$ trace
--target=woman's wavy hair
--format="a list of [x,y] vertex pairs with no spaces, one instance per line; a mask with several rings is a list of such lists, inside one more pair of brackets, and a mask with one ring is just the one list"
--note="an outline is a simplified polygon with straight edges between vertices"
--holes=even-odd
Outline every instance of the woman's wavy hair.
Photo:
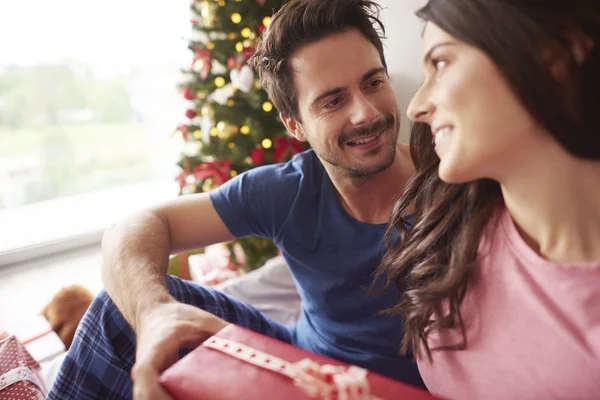
[[[600,160],[600,10],[600,0],[431,0],[416,14],[425,21],[433,23],[454,37],[481,50],[492,60],[529,113],[571,154],[584,159]],[[480,238],[485,227],[494,216],[498,205],[503,204],[499,183],[489,180],[480,180],[463,184],[447,184],[438,177],[439,159],[435,153],[430,128],[417,122],[413,127],[410,145],[417,172],[396,204],[386,236],[388,249],[377,272],[377,278],[387,277],[389,285],[396,283],[402,294],[399,304],[389,312],[405,316],[405,328],[401,351],[421,356],[423,350],[430,359],[432,350],[458,350],[467,347],[465,327],[460,308],[476,264]],[[458,328],[462,334],[462,343],[430,349],[427,339],[432,331]],[[548,63],[542,56],[543,46],[548,46],[569,70],[564,80],[552,75]],[[583,62],[577,62],[572,52],[573,34],[591,39],[593,45]],[[411,229],[405,217],[410,206],[414,207],[414,224]],[[398,232],[402,240],[393,241]]]

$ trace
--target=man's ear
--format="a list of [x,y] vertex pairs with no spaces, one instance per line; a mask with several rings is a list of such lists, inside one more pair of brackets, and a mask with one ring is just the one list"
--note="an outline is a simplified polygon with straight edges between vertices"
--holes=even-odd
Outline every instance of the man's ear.
[[281,113],[280,112],[280,117],[289,133],[300,142],[306,142],[307,140],[306,135],[304,131],[301,123],[295,119],[293,119]]

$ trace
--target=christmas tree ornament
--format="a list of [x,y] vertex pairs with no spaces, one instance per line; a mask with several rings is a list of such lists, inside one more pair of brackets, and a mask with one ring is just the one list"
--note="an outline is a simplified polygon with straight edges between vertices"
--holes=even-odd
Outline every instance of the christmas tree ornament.
[[217,137],[219,133],[218,129],[216,127],[212,127],[214,128],[211,128],[210,132],[210,136],[215,137]]
[[230,72],[230,78],[232,83],[241,91],[245,93],[251,92],[250,91],[255,78],[253,70],[250,66],[244,64],[239,71],[235,69]]
[[267,0],[256,0],[257,2],[260,6],[264,6],[265,5]]
[[245,135],[248,135],[250,132],[250,128],[247,126],[243,126],[240,128],[240,132]]
[[196,96],[192,90],[188,87],[186,86],[183,90],[183,95],[186,100],[193,100],[197,97]]
[[220,121],[217,125],[218,133],[218,137],[223,140],[229,139],[232,135],[236,134],[239,132],[239,128],[235,125],[222,121]]
[[233,23],[238,24],[242,21],[242,17],[241,14],[236,12],[231,15],[231,19]]
[[196,110],[190,109],[188,109],[185,114],[187,118],[191,119],[195,118],[197,114]]
[[273,104],[269,101],[267,101],[263,103],[262,108],[267,113],[272,111],[273,109]]
[[266,28],[266,26],[264,24],[260,23],[257,28],[257,31],[260,33],[258,34],[262,34]]
[[249,48],[253,47],[254,44],[252,40],[247,39],[242,42],[242,43],[244,47],[245,48]]
[[262,140],[261,144],[264,149],[270,149],[272,146],[272,141],[268,138],[266,138]]
[[217,4],[209,0],[205,0],[200,2],[199,6],[200,14],[202,21],[203,27],[209,29],[213,29],[218,22],[217,11]]
[[266,27],[268,27],[272,19],[270,16],[265,16],[262,21],[262,24]]
[[234,32],[230,32],[227,36],[228,39],[231,40],[235,40],[237,38],[237,34]]
[[244,47],[242,43],[243,42],[237,42],[235,46],[236,51],[240,53],[242,53],[244,51]]
[[218,88],[222,88],[226,83],[225,79],[221,76],[217,76],[219,77],[215,78],[215,86]]
[[230,173],[230,177],[233,178],[237,176],[238,174],[238,172],[234,170],[233,169]]
[[252,32],[250,28],[246,27],[241,30],[241,36],[245,38],[249,38],[251,36]]
[[209,192],[215,189],[216,189],[217,186],[215,184],[213,179],[209,177],[203,181],[201,186],[202,188],[202,192]]
[[235,102],[231,99],[229,99],[228,101],[227,99],[226,105],[229,107],[233,107],[235,106]]
[[208,50],[212,50],[216,47],[215,46],[214,42],[210,42],[208,43],[207,43],[206,47]]
[[229,149],[233,149],[237,146],[234,145],[236,144],[232,142],[228,144]]

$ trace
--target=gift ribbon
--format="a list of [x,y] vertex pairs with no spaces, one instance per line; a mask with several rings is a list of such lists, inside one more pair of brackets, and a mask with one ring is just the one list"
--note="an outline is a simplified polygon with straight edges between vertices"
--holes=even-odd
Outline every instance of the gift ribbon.
[[295,364],[235,341],[218,337],[213,337],[202,343],[205,347],[216,350],[261,368],[269,370],[289,378],[311,398],[323,400],[381,400],[371,394],[367,378],[368,370],[354,366],[347,367],[328,365],[321,365],[309,359],[303,359]]
[[45,387],[39,379],[37,375],[30,369],[26,367],[19,367],[11,370],[0,376],[0,391],[1,391],[10,386],[21,381],[28,381],[32,383],[40,389],[45,394]]

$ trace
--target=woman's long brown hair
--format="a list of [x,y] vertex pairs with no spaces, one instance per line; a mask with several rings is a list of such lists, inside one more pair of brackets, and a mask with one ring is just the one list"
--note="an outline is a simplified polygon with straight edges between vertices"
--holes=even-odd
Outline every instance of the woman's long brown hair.
[[[527,110],[568,152],[582,158],[600,160],[600,72],[600,0],[431,0],[416,14],[424,20],[434,23],[454,37],[485,52],[495,64]],[[377,272],[376,280],[386,276],[389,284],[397,284],[402,294],[399,304],[389,312],[401,314],[405,317],[404,337],[401,351],[405,353],[410,350],[419,357],[422,349],[429,358],[432,350],[464,349],[467,345],[465,327],[468,322],[463,320],[460,308],[477,263],[478,249],[483,230],[494,216],[498,205],[503,203],[499,183],[489,180],[480,180],[464,184],[447,184],[438,177],[439,159],[435,153],[430,128],[418,123],[413,126],[410,146],[417,173],[396,204],[386,236],[388,249]],[[542,61],[540,47],[548,44],[569,68],[569,76],[560,82],[551,75],[546,61]],[[427,340],[430,333],[444,329],[460,329],[463,342],[431,350]],[[593,40],[594,46],[583,63],[577,63],[571,53],[570,36],[575,31]],[[405,216],[411,204],[414,208],[414,224],[412,228]],[[393,240],[399,232],[400,240]]]

